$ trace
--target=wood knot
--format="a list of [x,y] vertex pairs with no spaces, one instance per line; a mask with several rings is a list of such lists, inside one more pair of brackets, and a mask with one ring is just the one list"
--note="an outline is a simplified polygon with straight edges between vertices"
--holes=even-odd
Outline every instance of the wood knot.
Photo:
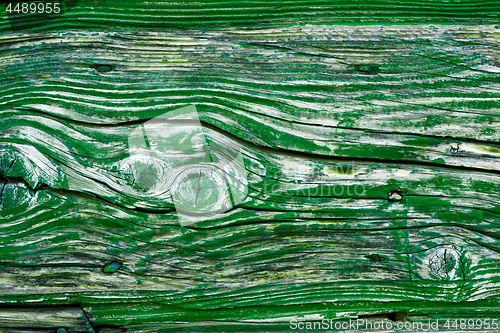
[[177,211],[187,215],[204,215],[224,212],[233,207],[233,202],[238,200],[234,200],[224,171],[216,166],[208,164],[201,164],[186,168],[177,175],[172,193],[172,197]]
[[111,65],[107,64],[95,64],[97,65],[92,65],[89,67],[95,70],[100,73],[107,73],[113,70],[115,68]]
[[67,333],[67,330],[64,328],[61,328],[57,329],[56,333]]
[[146,196],[157,195],[162,193],[171,186],[171,179],[172,169],[170,165],[164,161],[148,155],[140,155],[138,154],[124,159],[113,165],[112,164],[111,171],[115,172],[121,184],[129,186],[132,189],[138,194]]
[[379,66],[372,64],[357,64],[359,65],[355,65],[355,70],[359,73],[369,75],[373,75],[378,74],[379,70]]
[[426,255],[426,259],[423,263],[422,270],[423,276],[429,278],[443,281],[458,280],[465,280],[470,273],[473,266],[477,265],[477,257],[471,256],[468,251],[455,245],[444,245],[434,249]]
[[451,248],[439,248],[434,251],[430,257],[429,262],[429,267],[431,274],[441,279],[452,279],[455,275],[458,265],[460,258],[460,254],[455,249]]

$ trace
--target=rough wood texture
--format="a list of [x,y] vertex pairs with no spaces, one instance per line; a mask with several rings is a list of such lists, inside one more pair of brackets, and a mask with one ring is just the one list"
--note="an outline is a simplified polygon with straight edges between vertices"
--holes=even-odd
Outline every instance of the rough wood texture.
[[82,308],[69,306],[61,307],[52,306],[28,307],[18,307],[14,306],[9,308],[4,307],[0,309],[0,332],[53,332],[62,333],[66,331],[75,332],[84,332],[95,333]]
[[[22,306],[80,304],[94,328],[102,332],[289,331],[291,320],[346,320],[380,313],[384,322],[395,322],[390,313],[406,310],[410,322],[427,322],[428,318],[499,318],[500,277],[499,208],[500,178],[500,81],[498,3],[465,1],[404,3],[379,1],[343,1],[130,3],[69,1],[60,15],[5,15],[0,25],[0,208],[0,303]],[[225,170],[240,191],[219,189],[222,200],[205,197],[209,205],[223,209],[223,213],[184,220],[179,209],[187,204],[175,184],[174,172],[205,153],[199,139],[210,148],[205,164],[239,154],[243,170]],[[160,143],[145,176],[134,171],[143,162],[130,152],[137,132],[149,131],[169,144]],[[215,178],[199,171],[195,205]],[[33,309],[0,312],[3,323],[15,322]],[[68,308],[72,320],[82,322],[81,310]],[[194,144],[189,156],[184,144]]]

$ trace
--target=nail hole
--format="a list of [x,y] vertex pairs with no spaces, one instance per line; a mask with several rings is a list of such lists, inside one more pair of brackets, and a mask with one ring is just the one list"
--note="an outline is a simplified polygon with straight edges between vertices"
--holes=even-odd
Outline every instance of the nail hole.
[[387,196],[388,201],[392,202],[401,201],[403,198],[403,194],[401,190],[399,189],[395,189],[397,190],[393,190],[388,193],[388,198]]
[[366,256],[369,260],[376,263],[381,262],[387,259],[377,254],[371,254]]
[[390,313],[387,314],[387,318],[392,321],[398,322],[406,320],[408,316],[407,312],[404,310],[400,311],[398,311]]
[[115,262],[110,262],[112,263],[108,263],[103,269],[103,272],[106,273],[114,273],[120,268],[120,264],[119,264]]
[[103,64],[100,64],[96,65],[91,65],[90,68],[92,68],[98,72],[101,73],[105,73],[109,72],[113,70],[113,66],[111,65]]
[[365,315],[358,315],[358,319],[371,319],[373,320],[388,319],[395,322],[401,322],[406,320],[408,316],[407,312],[404,310],[400,311],[393,312],[377,314]]
[[355,65],[355,69],[358,73],[372,75],[376,74],[379,72],[379,68],[377,65],[369,64],[358,64],[360,65]]

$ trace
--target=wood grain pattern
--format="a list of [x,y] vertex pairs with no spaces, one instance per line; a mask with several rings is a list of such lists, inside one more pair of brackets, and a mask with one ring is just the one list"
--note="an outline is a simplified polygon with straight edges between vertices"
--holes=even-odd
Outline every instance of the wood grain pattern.
[[[500,82],[498,6],[495,2],[449,1],[422,1],[415,3],[378,1],[338,2],[332,1],[155,3],[100,1],[67,1],[62,15],[5,15],[0,25],[0,228],[0,303],[31,306],[80,304],[91,328],[103,332],[216,332],[290,331],[290,320],[363,319],[396,323],[391,313],[407,311],[406,322],[426,322],[430,318],[497,318],[500,293],[499,195],[500,191]],[[195,107],[201,130],[195,134],[183,127],[169,137],[168,157],[152,166],[157,182],[170,185],[174,170],[193,161],[180,146],[202,134],[208,146],[216,151],[237,147],[245,172],[245,194],[226,211],[184,226],[176,209],[175,188],[166,185],[153,194],[147,182],[152,180],[126,171],[134,167],[130,152],[131,134],[146,127],[165,133],[165,123],[149,122],[160,117],[170,117],[184,107]],[[14,323],[18,314],[0,311]]]
[[95,333],[82,308],[73,306],[56,307],[58,306],[19,307],[13,306],[13,307],[0,309],[0,331],[5,332],[54,332],[61,333],[69,331],[72,332],[82,332]]

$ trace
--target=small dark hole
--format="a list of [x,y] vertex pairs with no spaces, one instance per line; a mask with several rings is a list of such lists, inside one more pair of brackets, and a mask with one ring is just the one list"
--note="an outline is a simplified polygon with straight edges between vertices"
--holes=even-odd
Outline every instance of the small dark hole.
[[112,65],[102,64],[98,64],[100,65],[95,65],[89,66],[98,72],[101,73],[105,73],[109,72],[113,70],[113,66]]
[[397,322],[406,320],[408,316],[407,312],[404,310],[400,311],[398,311],[390,313],[387,313],[387,317],[389,320]]
[[355,70],[359,73],[363,74],[372,75],[377,74],[379,71],[379,67],[375,65],[371,64],[358,64],[360,65],[355,65]]
[[378,320],[389,319],[389,320],[397,322],[402,321],[406,321],[406,320],[408,316],[407,312],[404,310],[400,311],[392,312],[388,313],[384,313],[367,315],[358,315],[358,319],[365,319]]
[[387,259],[377,254],[371,254],[366,256],[369,260],[376,263],[381,262]]

